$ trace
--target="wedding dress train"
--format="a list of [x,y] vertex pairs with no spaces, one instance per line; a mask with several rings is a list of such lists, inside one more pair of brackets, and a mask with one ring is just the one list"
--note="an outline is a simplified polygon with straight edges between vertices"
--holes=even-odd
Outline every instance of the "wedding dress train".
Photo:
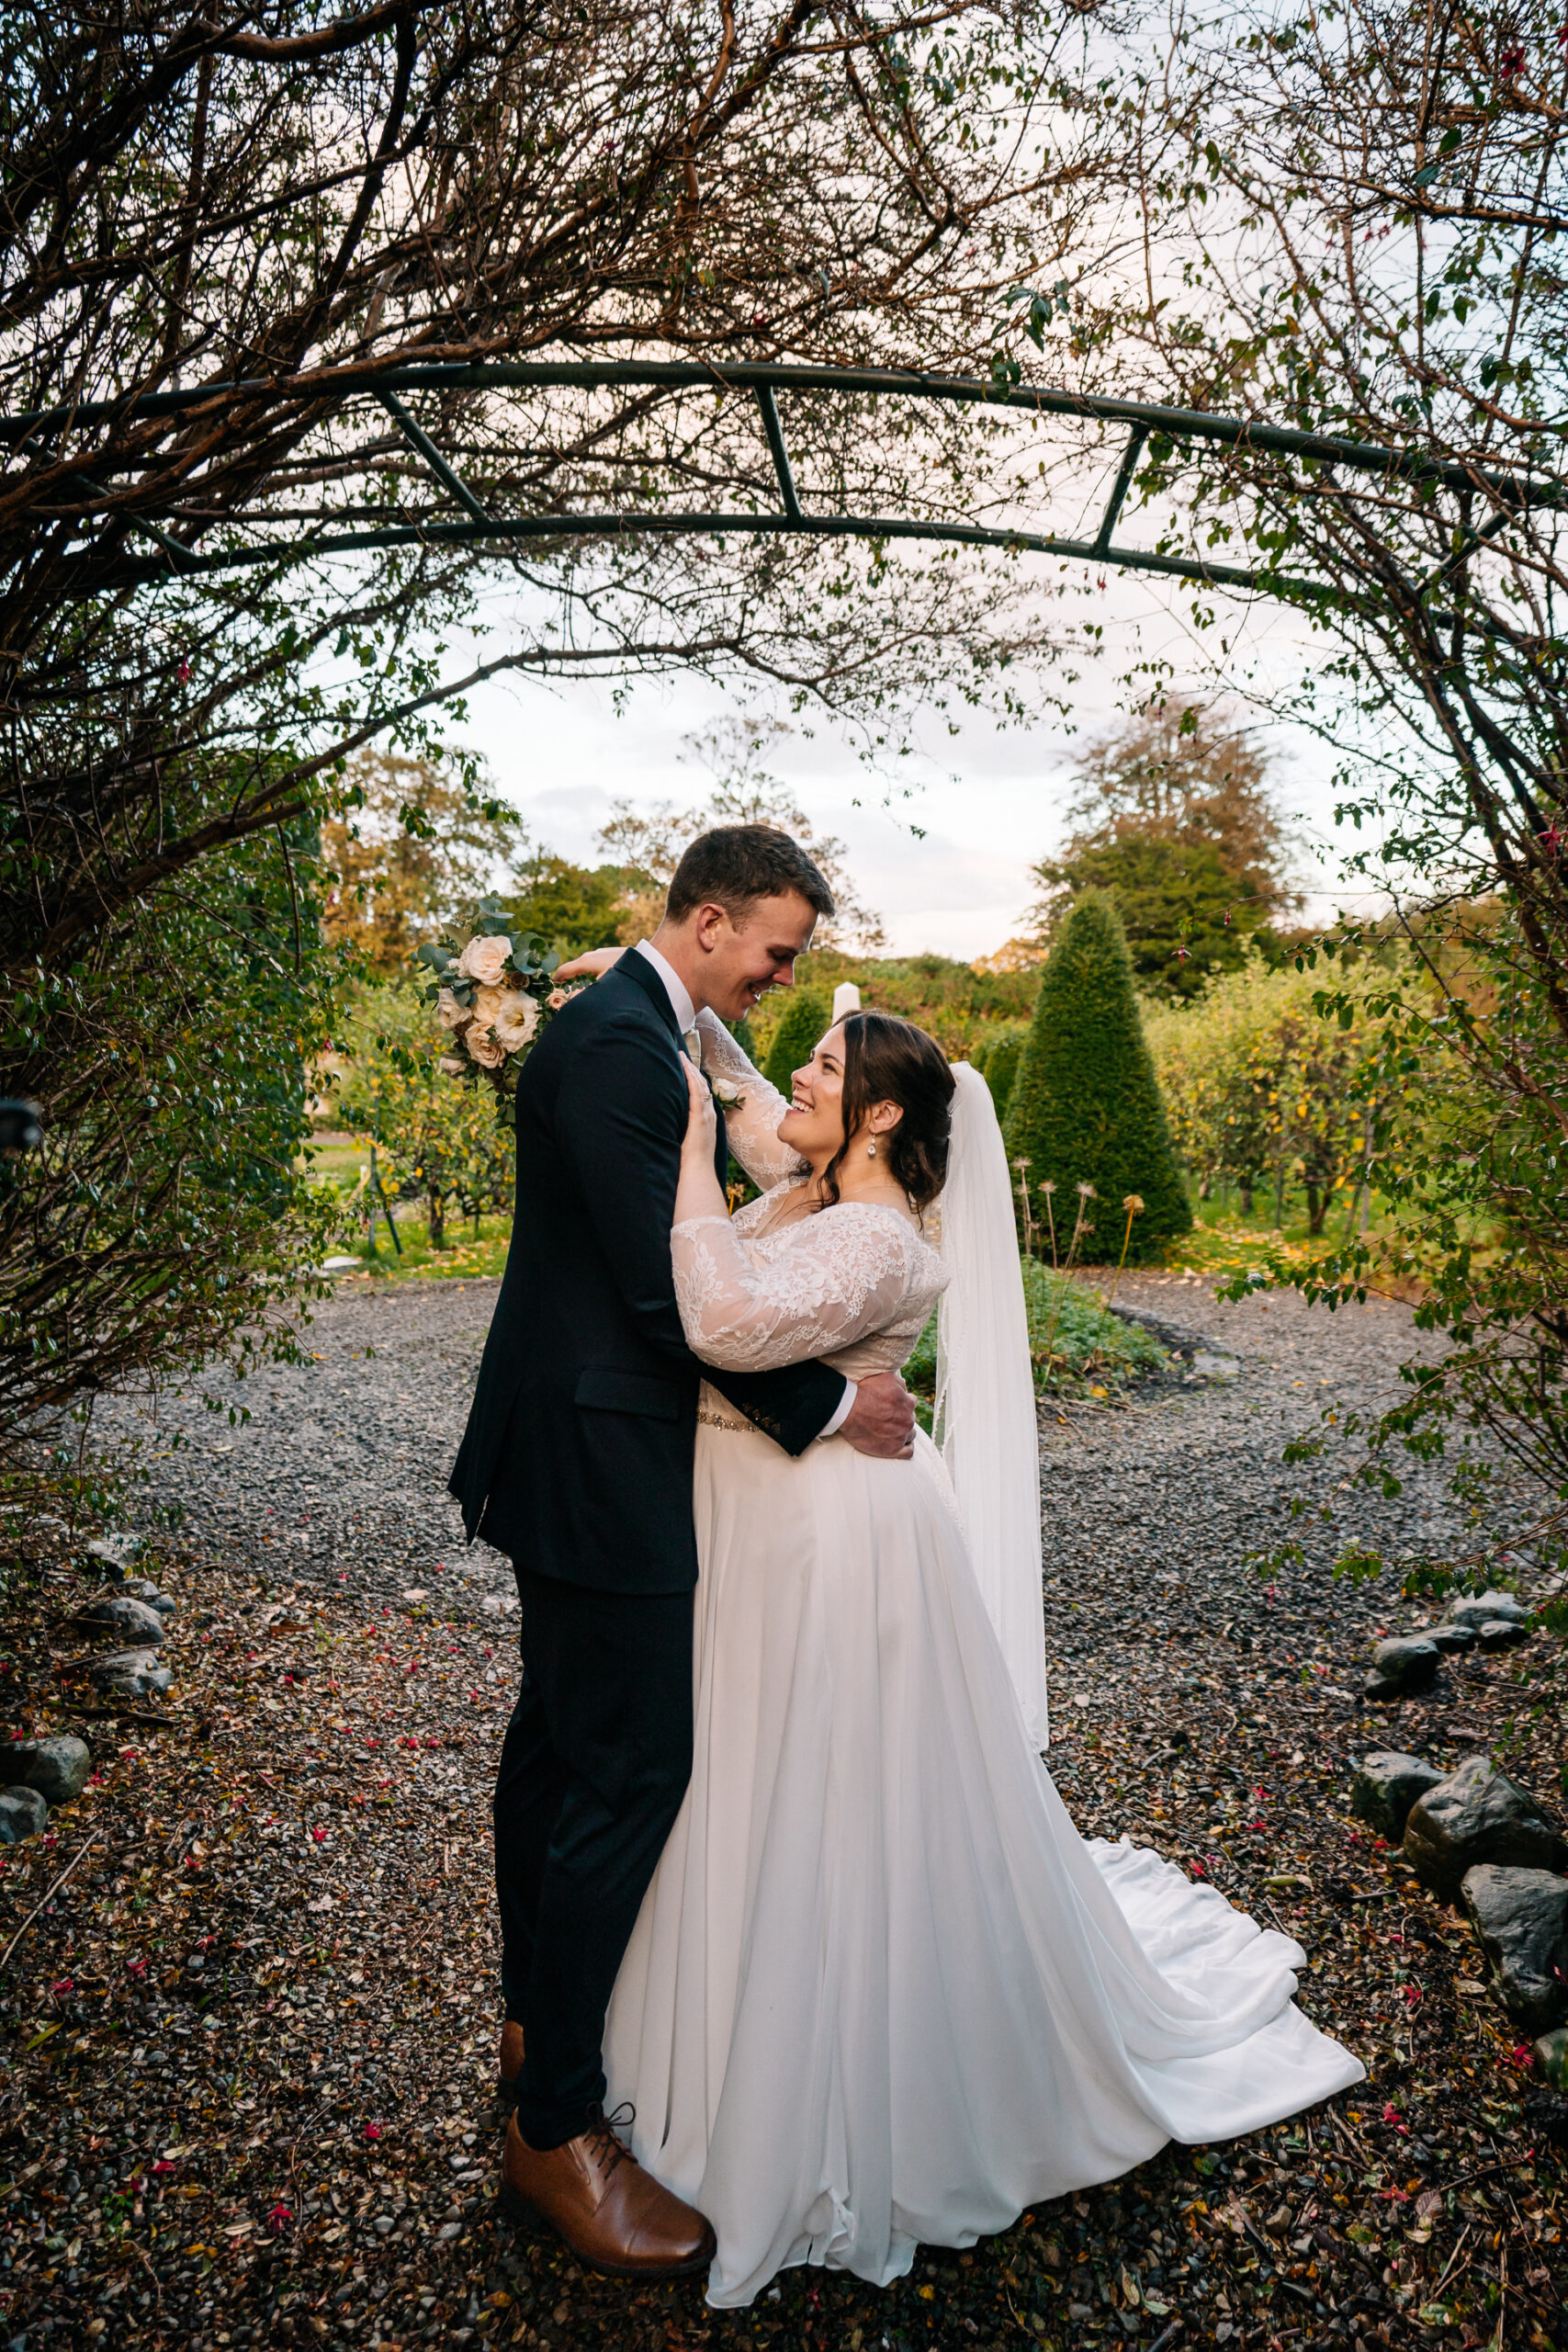
[[[919,2241],[960,2247],[1010,2225],[1027,2204],[1120,2175],[1168,2141],[1221,2141],[1292,2114],[1361,2078],[1360,2065],[1292,2006],[1301,1951],[1143,1848],[1080,1839],[1036,1754],[972,1566],[942,1458],[922,1434],[911,1464],[874,1461],[830,1439],[792,1461],[705,1388],[696,1453],[695,1763],[687,1797],[645,1900],[611,2003],[604,2052],[612,2101],[635,2105],[634,2153],[658,2177],[711,2218],[718,2238],[709,2302],[745,2305],[785,2265],[825,2263],[881,2285],[908,2271]],[[771,1189],[736,1216],[676,1228],[677,1290],[690,1341],[708,1361],[751,1365],[825,1353],[853,1377],[902,1364],[946,1279],[942,1259],[897,1212],[850,1204],[812,1216],[768,1131],[784,1108],[722,1032],[704,1046],[747,1091],[735,1146]]]

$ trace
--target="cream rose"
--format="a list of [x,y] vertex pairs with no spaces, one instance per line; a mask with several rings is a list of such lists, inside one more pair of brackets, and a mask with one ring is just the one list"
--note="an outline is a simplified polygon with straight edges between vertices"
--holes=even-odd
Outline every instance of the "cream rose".
[[438,1059],[437,1067],[445,1074],[458,1075],[462,1074],[467,1065],[463,1057],[459,1055],[443,1055]]
[[470,1057],[482,1069],[494,1069],[502,1066],[505,1058],[504,1049],[491,1038],[486,1030],[476,1021],[473,1026],[467,1032],[464,1042]]
[[470,940],[460,955],[457,967],[459,975],[491,988],[499,982],[511,952],[511,943],[506,935],[486,935]]
[[525,991],[513,990],[505,992],[501,1009],[495,1015],[491,1025],[497,1039],[508,1052],[518,1052],[528,1044],[537,1027],[538,1011],[534,1000]]
[[454,994],[450,988],[443,987],[438,995],[435,1010],[438,1022],[450,1032],[460,1029],[469,1017],[469,1011]]

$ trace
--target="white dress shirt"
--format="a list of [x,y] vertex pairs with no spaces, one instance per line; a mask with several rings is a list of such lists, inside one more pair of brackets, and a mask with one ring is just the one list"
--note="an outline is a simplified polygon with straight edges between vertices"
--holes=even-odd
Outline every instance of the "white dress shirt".
[[[690,1057],[701,1068],[700,1044],[696,1033],[696,1009],[688,989],[667,959],[648,941],[638,943],[636,951],[645,956],[655,969],[667,994]],[[820,1440],[832,1436],[846,1419],[854,1403],[858,1390],[856,1382],[848,1379],[844,1395],[827,1425],[818,1433]]]

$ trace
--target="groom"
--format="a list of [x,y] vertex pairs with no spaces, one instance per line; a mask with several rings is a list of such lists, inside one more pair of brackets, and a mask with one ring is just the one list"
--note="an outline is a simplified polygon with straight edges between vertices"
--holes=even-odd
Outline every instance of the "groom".
[[[903,1459],[910,1450],[914,1410],[894,1374],[852,1383],[819,1362],[750,1375],[705,1369],[686,1348],[673,1293],[670,1238],[689,1098],[682,1056],[698,1059],[697,1011],[738,1020],[773,986],[792,983],[794,963],[834,903],[818,867],[784,833],[744,825],[701,835],[679,862],[660,930],[559,1013],[525,1063],[517,1095],[516,1208],[508,1261],[452,1483],[467,1528],[511,1555],[520,1593],[523,1682],[502,1752],[495,1795],[495,1845],[505,2007],[501,2073],[517,2084],[504,2160],[504,2192],[544,2214],[584,2263],[616,2275],[671,2275],[706,2267],[715,2249],[709,2223],[644,2173],[604,2118],[603,2029],[609,1997],[640,1903],[686,1789],[693,1750],[694,1441],[702,1377],[792,1456],[835,1432],[867,1454]],[[728,1162],[721,1113],[716,1158],[722,1182]]]

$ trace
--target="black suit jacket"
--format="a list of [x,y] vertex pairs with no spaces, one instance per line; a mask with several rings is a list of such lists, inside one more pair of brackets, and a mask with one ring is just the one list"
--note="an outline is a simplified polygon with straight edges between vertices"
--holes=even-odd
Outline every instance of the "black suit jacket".
[[[536,1573],[609,1592],[665,1593],[691,1589],[698,1573],[691,1498],[699,1383],[705,1377],[788,1453],[798,1455],[829,1421],[845,1392],[844,1376],[816,1362],[750,1375],[708,1369],[687,1349],[675,1303],[670,1238],[689,1099],[676,1018],[656,968],[632,952],[556,1016],[525,1062],[516,1096],[517,1201],[507,1265],[450,1489],[462,1504],[465,1526]],[[717,1158],[721,1181],[728,1163],[721,1114]]]

